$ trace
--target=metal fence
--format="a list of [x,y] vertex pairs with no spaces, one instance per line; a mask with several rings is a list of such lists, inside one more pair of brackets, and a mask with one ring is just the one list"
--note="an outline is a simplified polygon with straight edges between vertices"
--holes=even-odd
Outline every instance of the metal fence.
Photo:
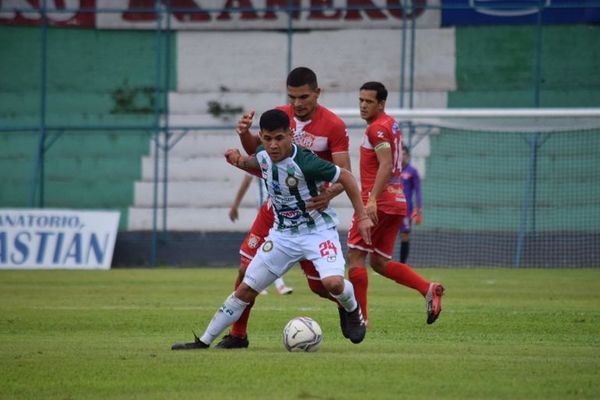
[[[554,58],[547,56],[553,42],[545,42],[546,34],[556,23],[582,26],[600,19],[600,2],[521,1],[512,2],[456,1],[348,1],[341,5],[336,2],[226,2],[230,6],[216,7],[214,2],[157,1],[120,2],[80,0],[78,8],[71,3],[59,4],[44,0],[37,8],[28,3],[0,2],[0,28],[6,44],[3,59],[19,59],[21,55],[15,42],[26,29],[29,34],[28,51],[36,54],[37,81],[23,94],[7,80],[19,70],[18,66],[4,67],[4,82],[0,82],[14,97],[4,96],[4,115],[0,121],[0,132],[8,150],[8,142],[23,141],[30,143],[31,174],[25,180],[29,186],[27,198],[13,199],[5,195],[3,203],[13,206],[40,208],[58,205],[48,198],[47,156],[55,146],[66,145],[76,146],[81,136],[111,133],[133,137],[138,144],[141,138],[150,138],[153,144],[153,208],[151,235],[142,240],[149,245],[148,262],[152,265],[159,263],[157,256],[160,241],[168,242],[169,170],[171,150],[191,131],[223,131],[235,128],[233,119],[214,123],[188,124],[172,121],[170,92],[177,86],[172,60],[177,56],[175,48],[178,33],[196,30],[223,35],[227,32],[268,32],[285,37],[285,49],[278,49],[277,55],[285,66],[277,80],[283,81],[286,73],[298,62],[295,57],[305,35],[321,31],[323,35],[339,30],[362,30],[367,34],[374,29],[385,29],[396,41],[391,43],[378,43],[381,49],[390,46],[398,53],[397,68],[388,76],[395,76],[390,104],[409,109],[418,107],[419,80],[418,73],[420,24],[427,25],[426,13],[440,13],[439,26],[453,26],[453,19],[469,18],[467,11],[476,13],[478,25],[502,15],[521,15],[515,25],[500,25],[489,36],[508,39],[517,32],[531,41],[519,59],[527,61],[526,76],[520,78],[519,94],[527,99],[519,106],[534,108],[569,104],[546,103],[544,95],[545,83]],[[92,96],[98,97],[90,103],[106,104],[101,99],[111,95],[112,109],[107,108],[106,118],[78,116],[67,122],[61,118],[69,112],[54,109],[56,96],[61,94],[60,84],[69,86],[69,76],[53,79],[63,60],[55,60],[56,48],[61,45],[61,33],[74,23],[90,31],[116,36],[123,32],[110,29],[127,29],[137,23],[136,29],[144,33],[145,59],[153,61],[145,67],[144,82],[124,82],[106,94],[92,81],[105,79],[91,73],[86,83],[79,77],[79,85],[90,84]],[[12,117],[9,102],[20,101],[25,97],[35,105],[23,108],[33,112],[26,118]],[[453,108],[474,105],[466,99],[446,106]],[[106,26],[89,26],[88,20],[94,16]],[[82,207],[75,199],[71,205],[58,202],[60,206]],[[465,85],[472,84],[470,76],[459,77]],[[111,17],[117,16],[121,27],[113,27]],[[197,27],[208,15],[211,25]],[[488,99],[481,106],[494,106],[494,102]],[[127,30],[128,40],[136,40],[133,33]],[[126,79],[115,74],[111,79],[118,80]],[[76,93],[80,88],[75,86],[68,89]],[[577,106],[589,106],[582,99]],[[599,83],[591,77],[592,88]],[[318,58],[325,58],[328,54],[317,54]],[[469,35],[469,26],[462,35]],[[461,90],[461,81],[455,85]],[[256,55],[261,55],[259,46]]]

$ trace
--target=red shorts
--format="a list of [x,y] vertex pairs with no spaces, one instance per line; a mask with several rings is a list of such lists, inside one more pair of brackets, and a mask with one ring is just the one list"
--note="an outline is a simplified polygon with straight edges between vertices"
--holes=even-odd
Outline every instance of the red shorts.
[[364,251],[370,253],[374,251],[390,260],[393,254],[396,238],[403,221],[403,215],[399,214],[388,214],[378,211],[378,224],[371,229],[371,245],[367,245],[362,238],[357,228],[356,221],[356,216],[354,216],[352,222],[348,235],[348,247]]
[[[261,207],[249,232],[242,243],[239,252],[241,256],[246,258],[249,260],[253,259],[256,253],[264,241],[274,223],[274,215],[271,204],[268,200]],[[306,276],[310,279],[320,280],[319,274],[311,261],[305,260],[301,260],[300,264]]]

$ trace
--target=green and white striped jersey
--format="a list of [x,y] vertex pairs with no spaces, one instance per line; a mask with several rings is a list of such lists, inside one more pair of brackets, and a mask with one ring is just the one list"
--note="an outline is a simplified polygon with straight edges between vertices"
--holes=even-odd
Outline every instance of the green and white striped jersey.
[[301,234],[328,229],[337,226],[339,221],[335,210],[329,206],[325,211],[306,210],[306,203],[310,198],[319,194],[319,189],[323,183],[330,182],[335,183],[339,178],[341,171],[339,167],[317,156],[309,150],[295,145],[291,156],[274,164],[261,144],[257,150],[256,156],[272,202],[275,219],[273,228],[279,231],[291,234]]

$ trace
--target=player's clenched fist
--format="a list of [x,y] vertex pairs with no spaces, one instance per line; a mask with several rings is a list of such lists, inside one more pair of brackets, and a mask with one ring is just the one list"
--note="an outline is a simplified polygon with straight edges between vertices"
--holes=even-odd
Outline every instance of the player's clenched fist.
[[255,110],[251,110],[243,115],[238,122],[237,126],[236,131],[239,135],[243,135],[249,133],[250,128],[255,114]]
[[241,166],[241,162],[243,158],[239,150],[235,149],[231,148],[233,149],[229,149],[224,153],[225,159],[226,157],[227,162],[235,166],[239,167]]

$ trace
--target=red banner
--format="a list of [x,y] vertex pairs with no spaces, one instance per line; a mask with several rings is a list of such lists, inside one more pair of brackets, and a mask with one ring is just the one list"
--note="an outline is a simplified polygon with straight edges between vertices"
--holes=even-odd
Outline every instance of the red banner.
[[96,0],[46,0],[45,5],[45,20],[43,9],[44,0],[0,0],[0,24],[9,25],[40,25],[45,21],[50,26],[66,27],[70,26],[75,27],[87,27],[91,28],[95,27],[96,13]]

